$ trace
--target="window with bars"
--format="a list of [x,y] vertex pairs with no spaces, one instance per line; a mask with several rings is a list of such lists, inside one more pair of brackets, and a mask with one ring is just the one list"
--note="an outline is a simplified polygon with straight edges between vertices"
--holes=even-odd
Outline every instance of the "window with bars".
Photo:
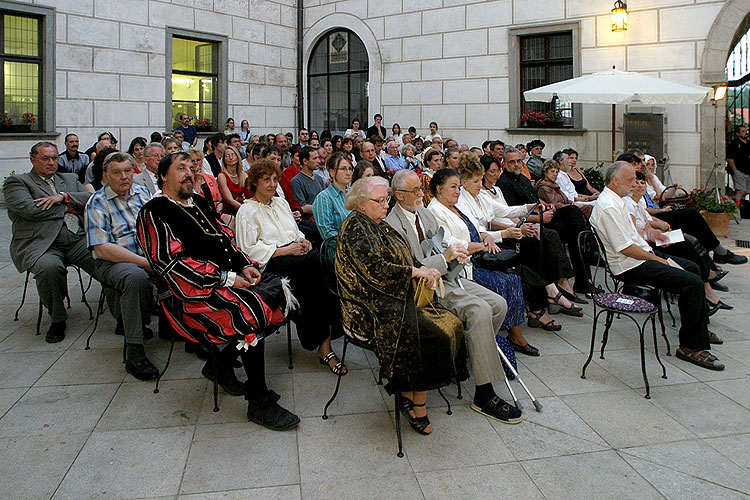
[[365,47],[359,37],[350,31],[339,29],[324,35],[316,44],[311,53],[308,70],[308,106],[309,127],[314,130],[329,130],[334,134],[342,135],[350,127],[353,119],[359,119],[363,129],[367,121],[368,113],[368,81],[369,61]]
[[193,118],[193,124],[201,130],[216,130],[218,122],[219,47],[219,42],[172,36],[172,130],[180,126],[179,118],[184,112]]
[[14,132],[37,131],[41,128],[43,107],[40,98],[42,92],[43,56],[42,33],[43,19],[14,12],[0,11],[0,61],[4,70],[0,74],[0,117],[0,132]]
[[565,103],[555,99],[552,103],[536,102],[526,102],[523,96],[524,91],[533,89],[546,85],[573,78],[574,74],[574,58],[573,35],[570,31],[543,33],[519,37],[520,87],[520,108],[519,125],[531,127],[546,126],[574,127],[573,107],[571,103]]

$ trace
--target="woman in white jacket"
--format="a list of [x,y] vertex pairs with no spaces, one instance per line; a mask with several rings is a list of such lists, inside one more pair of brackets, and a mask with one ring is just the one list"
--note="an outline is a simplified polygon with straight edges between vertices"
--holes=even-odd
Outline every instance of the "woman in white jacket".
[[[444,245],[455,243],[466,249],[470,255],[485,251],[495,253],[499,251],[492,234],[484,233],[480,234],[473,219],[459,211],[456,207],[460,194],[460,177],[454,169],[443,169],[436,172],[431,179],[430,188],[434,197],[428,206],[445,231]],[[520,327],[525,321],[525,308],[520,276],[514,274],[483,269],[468,262],[463,270],[468,278],[502,296],[507,302],[508,310],[501,329],[509,331],[507,339],[517,351],[530,356],[539,356],[539,351],[524,339]],[[557,330],[561,328],[558,323]]]

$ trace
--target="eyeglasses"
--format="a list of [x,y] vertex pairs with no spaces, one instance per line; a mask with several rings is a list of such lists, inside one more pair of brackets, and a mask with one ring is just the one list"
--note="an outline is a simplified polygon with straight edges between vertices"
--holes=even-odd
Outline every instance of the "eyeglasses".
[[391,199],[391,196],[385,196],[387,197],[376,199],[371,199],[369,200],[375,202],[383,206],[388,206],[389,203]]
[[59,158],[58,154],[53,156],[34,157],[44,163],[46,163],[50,161],[52,161],[56,163]]
[[400,192],[411,193],[414,195],[419,195],[420,193],[424,194],[424,189],[421,185],[410,190],[400,190],[402,189],[396,190]]

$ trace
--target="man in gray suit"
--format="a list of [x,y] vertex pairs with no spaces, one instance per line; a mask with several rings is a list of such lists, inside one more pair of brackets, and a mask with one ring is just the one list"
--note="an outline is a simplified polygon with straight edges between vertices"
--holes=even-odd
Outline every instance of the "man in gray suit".
[[[492,381],[504,379],[505,375],[497,349],[495,337],[501,326],[507,312],[507,304],[503,297],[467,279],[457,278],[453,281],[445,280],[445,296],[439,299],[440,303],[457,315],[464,323],[476,388],[472,410],[505,423],[515,424],[521,422],[521,411],[498,397],[492,386]],[[442,254],[426,255],[419,243],[436,235],[440,227],[433,214],[421,205],[424,194],[420,180],[415,172],[408,170],[398,170],[393,177],[392,188],[397,204],[385,219],[407,242],[415,259],[425,266],[440,270],[443,277],[449,272],[449,263],[465,261],[469,256],[459,245],[450,245]]]
[[165,155],[165,148],[159,143],[152,143],[147,145],[144,151],[145,165],[146,169],[133,177],[133,183],[141,185],[147,188],[152,197],[161,192],[157,185],[157,176],[158,164]]
[[8,177],[3,186],[9,217],[12,222],[11,258],[19,272],[30,271],[34,276],[41,301],[51,316],[52,324],[46,335],[46,342],[53,343],[62,341],[65,335],[67,314],[64,301],[67,291],[67,266],[75,265],[96,278],[94,258],[87,246],[82,213],[90,194],[80,182],[75,173],[58,173],[58,149],[54,143],[40,142],[31,147],[30,158],[33,168],[27,173]]

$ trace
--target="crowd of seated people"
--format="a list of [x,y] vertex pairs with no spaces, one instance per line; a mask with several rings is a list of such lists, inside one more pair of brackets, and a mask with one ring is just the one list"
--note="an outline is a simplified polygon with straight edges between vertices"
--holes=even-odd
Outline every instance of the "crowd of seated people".
[[[719,282],[726,274],[719,264],[742,264],[748,260],[725,249],[695,210],[661,208],[655,203],[666,191],[645,154],[634,149],[607,170],[607,188],[597,191],[578,166],[578,152],[567,148],[544,160],[542,140],[513,147],[495,139],[473,148],[441,135],[435,121],[424,138],[413,127],[385,129],[379,121],[365,133],[356,119],[343,136],[299,128],[297,144],[289,134],[253,135],[244,119],[238,133],[231,118],[224,132],[208,136],[199,149],[197,131],[183,115],[174,133],[132,138],[127,153],[119,151],[113,134],[104,132],[86,153],[79,153],[79,136],[68,133],[62,155],[54,143],[40,142],[30,150],[31,172],[8,177],[3,188],[13,228],[11,255],[18,271],[33,273],[43,305],[53,320],[45,339],[51,343],[63,341],[66,330],[66,266],[76,265],[102,283],[119,334],[124,336],[127,372],[144,381],[157,377],[158,370],[146,355],[151,311],[160,309],[163,325],[185,341],[185,350],[207,360],[201,374],[218,382],[226,393],[247,398],[249,420],[279,431],[297,426],[299,419],[279,404],[280,396],[265,384],[264,338],[287,321],[293,321],[302,348],[316,351],[319,362],[337,377],[349,373],[330,342],[345,333],[371,343],[389,392],[400,394],[401,410],[417,433],[432,433],[425,404],[427,391],[468,379],[471,365],[475,388],[471,409],[504,423],[520,423],[521,411],[495,394],[491,382],[505,378],[497,348],[535,357],[541,352],[526,340],[522,326],[559,332],[564,325],[550,315],[581,316],[592,295],[584,249],[578,247],[578,234],[593,227],[603,240],[614,273],[633,284],[654,284],[678,295],[681,318],[679,358],[712,370],[724,367],[708,349],[722,339],[708,329],[709,316],[730,307],[715,292],[727,289]],[[325,285],[319,246],[326,238],[335,238],[335,267],[338,293],[353,300],[339,303]],[[686,242],[658,247],[664,231],[683,229]],[[423,287],[439,289],[429,307],[417,307]],[[233,369],[243,364],[249,382],[239,382]],[[667,255],[681,265],[681,271],[663,266]]]

